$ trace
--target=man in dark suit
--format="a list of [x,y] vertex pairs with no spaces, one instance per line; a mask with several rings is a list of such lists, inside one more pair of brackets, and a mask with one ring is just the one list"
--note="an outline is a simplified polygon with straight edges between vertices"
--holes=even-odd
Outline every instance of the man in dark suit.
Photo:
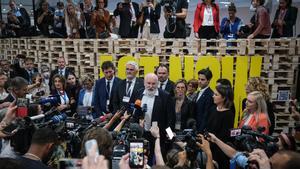
[[33,74],[38,73],[38,69],[35,67],[34,66],[34,60],[31,58],[25,58],[24,63],[25,61],[25,66],[24,68],[20,67],[19,63],[15,64],[14,69],[14,77],[18,76],[22,77],[30,83],[28,84],[32,84],[32,79],[31,81]]
[[52,79],[55,74],[59,74],[65,77],[66,80],[68,76],[71,71],[70,69],[66,67],[66,65],[65,58],[61,56],[60,56],[57,61],[58,67],[58,68],[52,71],[50,75],[49,86],[51,90],[52,84],[52,80],[54,79]]
[[130,1],[132,0],[124,0],[124,3],[120,2],[117,4],[117,8],[114,11],[114,15],[115,17],[119,15],[120,17],[119,36],[120,34],[121,38],[137,38],[138,36],[139,25],[137,23],[137,19],[139,18],[140,14],[139,10],[139,6],[137,3],[133,2]]
[[213,92],[209,86],[210,81],[212,78],[212,72],[208,69],[210,68],[205,68],[207,69],[203,69],[198,72],[198,80],[199,86],[201,89],[197,94],[197,96],[195,102],[195,115],[194,115],[196,120],[197,130],[201,132],[206,128],[206,122],[208,118],[208,113],[209,109],[213,106]]
[[126,79],[120,81],[117,87],[117,89],[113,96],[112,103],[113,101],[113,112],[115,112],[121,108],[121,107],[127,103],[134,103],[136,99],[137,93],[138,91],[143,89],[144,88],[144,84],[142,79],[136,77],[137,74],[139,69],[137,63],[133,61],[130,61],[126,63]]
[[102,64],[101,68],[104,74],[104,77],[96,81],[95,86],[93,98],[93,106],[95,110],[95,114],[97,118],[98,117],[101,116],[102,112],[106,113],[110,113],[113,112],[112,99],[112,95],[116,92],[118,83],[119,83],[120,79],[117,77],[115,77],[115,68],[114,64],[110,61],[106,61]]
[[174,97],[174,82],[169,79],[169,70],[167,65],[162,64],[160,65],[156,68],[156,75],[158,76],[159,84],[159,88],[165,91],[170,94],[171,97]]
[[158,88],[158,77],[154,73],[150,73],[145,76],[144,83],[145,89],[139,92],[138,100],[140,98],[142,107],[146,107],[146,110],[144,118],[144,136],[150,143],[150,160],[153,153],[155,139],[151,135],[149,131],[153,123],[153,122],[157,122],[157,125],[160,129],[160,135],[161,139],[160,140],[162,153],[165,157],[168,147],[165,142],[167,140],[166,135],[165,129],[169,127],[174,131],[175,125],[175,107],[174,103],[169,94]]

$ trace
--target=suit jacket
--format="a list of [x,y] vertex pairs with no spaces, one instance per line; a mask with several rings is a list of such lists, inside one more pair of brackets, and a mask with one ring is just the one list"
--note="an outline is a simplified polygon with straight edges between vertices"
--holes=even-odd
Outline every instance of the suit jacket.
[[[197,100],[196,99],[195,110],[195,117],[197,125],[197,130],[201,132],[207,127],[206,124],[206,123],[208,119],[208,113],[210,109],[213,105],[213,100],[212,95],[213,97],[213,92],[209,86],[203,93],[197,102]],[[194,97],[197,99],[200,92],[198,92],[197,97]]]
[[[131,21],[132,18],[130,10],[130,4],[128,3],[124,3],[120,2],[119,4],[118,2],[116,9],[114,11],[114,16],[116,16],[120,15],[120,19],[119,34],[122,37],[129,38],[133,38],[138,35],[138,26],[132,26]],[[133,2],[132,3],[135,13],[136,20],[137,19],[138,19],[140,15],[139,9],[139,5],[137,3]],[[124,7],[122,9],[121,11],[118,7],[120,3]],[[134,31],[134,32],[131,31],[135,30]]]
[[[285,25],[283,25],[283,36],[282,34],[281,37],[293,37],[293,26],[295,25],[297,17],[298,9],[294,7],[288,7],[284,18]],[[277,9],[275,15],[274,20],[272,26],[274,29],[272,37],[279,38],[280,36],[277,32],[278,32],[278,30],[274,24],[274,21],[278,19],[280,11],[280,9]]]
[[[26,69],[19,67],[15,67],[14,72],[13,70],[13,74],[12,76],[14,77],[19,76],[25,79],[29,82],[31,81],[31,77],[27,71]],[[33,73],[38,73],[38,69],[36,68],[34,68],[33,71]]]
[[[186,97],[185,98],[183,104],[182,103],[180,114],[181,112],[181,130],[185,129],[189,129],[192,127],[190,126],[186,126],[188,125],[187,122],[190,119],[194,117],[194,103],[191,101]],[[175,98],[174,101],[176,101]],[[175,104],[174,105],[175,107]]]
[[[58,68],[57,68],[51,72],[50,76],[49,85],[50,89],[52,89],[52,86],[53,76],[59,73],[58,70]],[[65,76],[64,76],[65,78],[66,80],[70,72],[72,72],[70,68],[66,67],[65,72]]]
[[[106,85],[105,78],[101,78],[96,81],[94,90],[93,99],[93,104],[96,114],[100,116],[101,113],[103,112],[107,112],[107,111],[106,107],[108,94],[106,90]],[[114,94],[116,93],[118,84],[121,80],[119,78],[115,77],[113,83],[111,91],[110,103],[109,107],[109,111],[112,112],[113,112],[112,99]]]
[[150,33],[160,33],[159,22],[158,22],[160,18],[161,12],[161,5],[158,3],[157,3],[154,10],[151,7],[150,12],[150,14],[147,6],[142,8],[143,18],[143,20],[141,32],[142,32],[142,30],[144,26],[146,19],[149,19],[150,21]]
[[175,94],[174,93],[175,86],[174,82],[169,79],[166,85],[165,90],[165,91],[169,93],[171,97],[174,97]]
[[[112,100],[113,106],[113,112],[115,112],[120,109],[121,106],[124,105],[123,100],[123,98],[126,94],[126,79],[122,80],[121,80],[118,84],[116,92],[114,92],[112,96],[113,96]],[[129,103],[134,103],[136,101],[138,92],[139,91],[144,89],[144,83],[142,79],[138,78],[136,78],[136,81],[133,89],[132,94],[130,98]]]

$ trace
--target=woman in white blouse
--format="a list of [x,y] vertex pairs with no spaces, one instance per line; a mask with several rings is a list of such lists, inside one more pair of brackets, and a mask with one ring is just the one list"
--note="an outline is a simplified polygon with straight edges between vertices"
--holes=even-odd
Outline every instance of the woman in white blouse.
[[82,80],[83,88],[84,89],[81,89],[79,93],[78,106],[83,106],[88,107],[92,106],[93,91],[94,81],[94,80],[91,75],[87,75],[85,76],[84,76]]
[[203,2],[198,4],[196,8],[194,20],[194,26],[193,24],[195,36],[197,38],[211,39],[215,39],[218,38],[219,33],[220,29],[219,16],[219,7],[214,1],[216,0],[203,0]]

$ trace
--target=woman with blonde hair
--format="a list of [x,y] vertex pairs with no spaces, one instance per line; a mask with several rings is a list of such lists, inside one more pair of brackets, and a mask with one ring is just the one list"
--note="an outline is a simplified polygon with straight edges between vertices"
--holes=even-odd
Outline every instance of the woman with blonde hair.
[[239,128],[241,128],[244,126],[248,126],[252,128],[252,130],[256,130],[255,131],[259,128],[257,127],[263,127],[266,129],[262,132],[265,134],[269,134],[270,121],[268,115],[267,109],[267,105],[265,100],[264,97],[261,92],[257,91],[255,91],[248,94],[246,104],[246,108],[245,108],[243,117],[239,124]]
[[80,29],[83,23],[84,18],[81,12],[77,10],[73,3],[68,3],[67,6],[65,14],[65,18],[67,33],[68,38],[80,38]]
[[[246,93],[247,95],[252,92],[255,91],[260,91],[263,96],[266,102],[267,106],[267,110],[271,125],[270,124],[269,133],[271,136],[274,130],[275,124],[275,122],[274,107],[270,100],[269,89],[268,84],[260,77],[250,77],[246,86]],[[242,102],[242,105],[243,111],[246,107],[246,99],[247,101],[246,97]]]

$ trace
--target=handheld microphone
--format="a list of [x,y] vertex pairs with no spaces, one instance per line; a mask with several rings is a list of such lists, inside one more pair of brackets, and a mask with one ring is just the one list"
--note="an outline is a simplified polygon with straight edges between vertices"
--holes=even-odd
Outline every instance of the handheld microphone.
[[48,122],[45,123],[47,124],[56,124],[66,120],[67,116],[65,113],[61,113],[63,114],[56,115],[51,118]]
[[46,115],[44,114],[40,114],[35,116],[29,117],[31,121],[32,120],[36,120],[44,118]]

